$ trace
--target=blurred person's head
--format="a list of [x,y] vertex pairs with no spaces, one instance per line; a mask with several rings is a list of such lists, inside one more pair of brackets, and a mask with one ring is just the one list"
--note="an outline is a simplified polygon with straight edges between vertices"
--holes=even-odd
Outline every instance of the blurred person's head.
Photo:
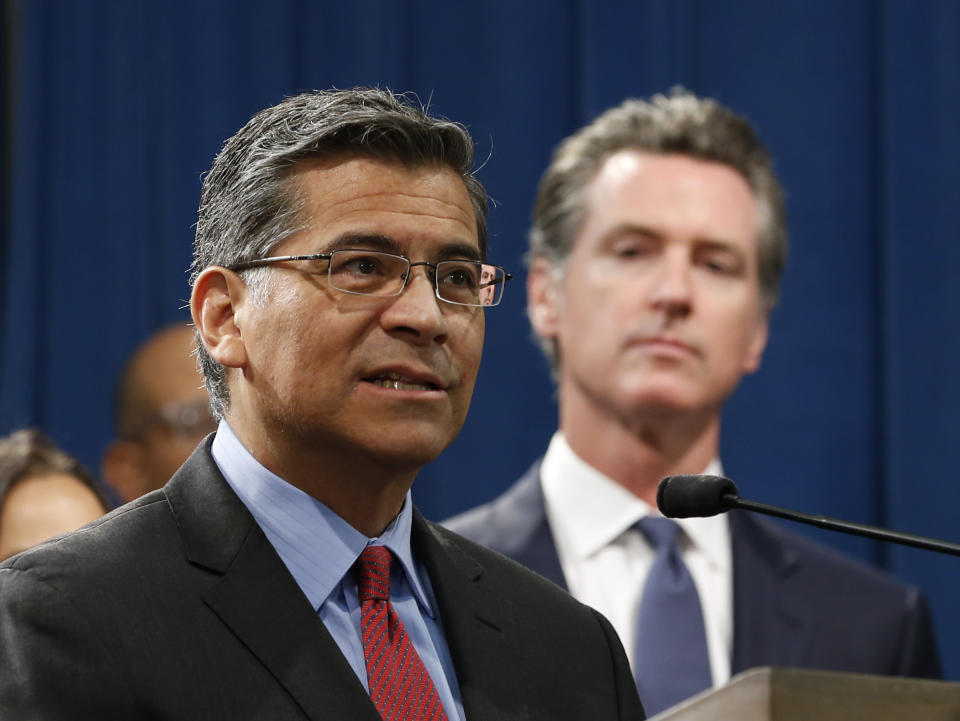
[[[558,388],[560,427],[574,451],[613,477],[620,472],[611,449],[657,449],[700,466],[716,455],[722,407],[744,376],[758,369],[767,343],[769,315],[777,300],[787,246],[784,201],[770,155],[747,120],[713,100],[678,91],[646,101],[631,99],[603,114],[559,144],[539,186],[530,235],[527,314],[550,363]],[[637,475],[632,471],[622,473],[621,483]]]
[[99,517],[106,511],[107,505],[98,489],[94,478],[72,457],[60,449],[39,430],[20,430],[0,440],[0,559],[6,558],[55,536],[74,530]]
[[216,429],[209,412],[209,401],[194,355],[194,331],[186,324],[176,324],[162,329],[151,336],[135,350],[120,374],[115,390],[114,409],[116,437],[105,451],[102,462],[102,478],[127,502],[165,484],[206,434]]
[[[569,260],[582,237],[586,221],[607,211],[593,196],[601,176],[615,174],[619,165],[647,157],[680,163],[686,158],[689,167],[728,169],[746,185],[755,205],[756,227],[753,264],[756,269],[759,309],[766,318],[777,303],[787,252],[787,231],[783,192],[769,153],[748,121],[718,102],[676,89],[671,95],[655,95],[649,100],[630,99],[607,111],[562,142],[555,151],[551,162],[541,179],[533,215],[528,261],[532,268],[547,271],[560,285],[569,268]],[[556,336],[538,331],[538,338],[555,374],[562,359]],[[684,210],[672,207],[661,209],[665,215],[676,217]]]

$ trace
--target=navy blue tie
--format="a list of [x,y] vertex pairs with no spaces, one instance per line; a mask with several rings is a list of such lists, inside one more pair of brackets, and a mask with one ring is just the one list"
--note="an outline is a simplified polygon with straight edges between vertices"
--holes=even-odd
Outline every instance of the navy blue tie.
[[711,686],[711,677],[702,610],[694,581],[682,559],[680,546],[683,530],[672,520],[659,517],[646,517],[635,524],[657,552],[647,580],[638,611],[634,651],[634,672],[641,700],[649,717]]

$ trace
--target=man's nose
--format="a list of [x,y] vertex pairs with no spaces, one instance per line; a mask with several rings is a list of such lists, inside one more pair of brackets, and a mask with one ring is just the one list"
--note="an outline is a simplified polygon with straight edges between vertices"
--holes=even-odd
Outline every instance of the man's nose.
[[651,293],[651,301],[654,307],[672,316],[684,316],[689,313],[692,305],[693,291],[692,265],[688,258],[677,255],[666,255],[663,259],[658,270]]
[[405,285],[400,295],[395,297],[381,315],[381,321],[389,332],[395,332],[407,335],[421,343],[444,342],[448,332],[448,319],[441,306],[442,302],[436,296],[434,276],[434,269],[425,264],[422,272],[417,272],[417,266],[411,266]]

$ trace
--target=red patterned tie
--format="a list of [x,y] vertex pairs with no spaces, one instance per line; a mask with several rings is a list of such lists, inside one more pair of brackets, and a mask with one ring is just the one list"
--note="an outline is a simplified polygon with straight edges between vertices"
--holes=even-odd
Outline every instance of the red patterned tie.
[[385,721],[448,721],[432,680],[389,599],[392,553],[384,546],[367,546],[353,567],[357,579],[358,595],[361,607],[361,632],[371,699]]

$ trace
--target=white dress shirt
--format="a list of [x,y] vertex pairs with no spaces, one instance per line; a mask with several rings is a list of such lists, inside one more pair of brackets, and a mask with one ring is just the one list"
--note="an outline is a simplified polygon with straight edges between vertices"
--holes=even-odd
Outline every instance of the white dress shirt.
[[[643,590],[655,553],[640,532],[632,527],[638,519],[651,515],[660,515],[658,511],[589,465],[575,454],[561,433],[556,432],[543,459],[540,471],[546,513],[569,590],[574,597],[601,612],[612,624],[619,635],[632,665],[636,616]],[[729,681],[733,635],[732,562],[729,526],[725,514],[708,518],[677,519],[686,536],[683,558],[695,582],[703,611],[710,665],[714,687]],[[715,458],[703,472],[723,475],[719,461]]]

